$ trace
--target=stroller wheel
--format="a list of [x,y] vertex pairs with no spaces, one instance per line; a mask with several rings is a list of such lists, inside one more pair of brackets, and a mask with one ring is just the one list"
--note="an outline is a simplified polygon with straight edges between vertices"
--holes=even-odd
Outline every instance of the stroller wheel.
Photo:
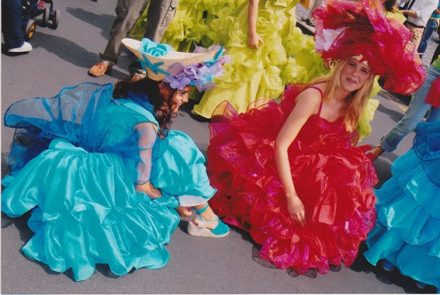
[[56,29],[57,28],[59,24],[59,20],[60,14],[59,10],[54,10],[52,16],[52,23],[51,27],[52,29]]
[[33,36],[36,29],[36,24],[34,20],[30,19],[26,25],[25,30],[25,36],[26,40],[28,40],[32,39]]
[[49,24],[50,14],[50,10],[45,7],[43,11],[42,26],[47,26]]

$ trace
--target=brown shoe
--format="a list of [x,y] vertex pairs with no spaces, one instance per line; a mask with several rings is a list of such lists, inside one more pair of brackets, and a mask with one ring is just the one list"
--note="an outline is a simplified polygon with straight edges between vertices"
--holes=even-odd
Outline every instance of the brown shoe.
[[372,161],[375,161],[384,151],[384,149],[379,145],[374,147],[373,148],[366,152],[366,156]]
[[104,75],[111,70],[112,66],[112,65],[110,62],[103,60],[94,65],[89,69],[88,74],[94,77],[100,77]]

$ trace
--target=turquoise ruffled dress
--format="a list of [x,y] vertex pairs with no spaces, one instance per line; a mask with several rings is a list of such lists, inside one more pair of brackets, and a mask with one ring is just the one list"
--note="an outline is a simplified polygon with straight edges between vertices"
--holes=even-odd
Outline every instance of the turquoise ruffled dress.
[[413,148],[408,152],[394,161],[392,168],[392,176],[380,189],[376,190],[377,202],[376,208],[378,217],[376,227],[370,232],[367,242],[369,249],[364,254],[366,258],[371,264],[376,265],[381,259],[385,259],[398,268],[401,273],[423,283],[434,286],[440,291],[440,121],[421,123],[415,128],[417,133]]
[[63,89],[55,97],[25,99],[10,106],[5,115],[5,125],[16,129],[14,140],[9,160],[11,171],[3,180],[2,211],[9,216],[18,217],[32,210],[28,225],[35,235],[22,247],[22,252],[28,257],[46,264],[54,271],[63,272],[71,268],[76,281],[86,280],[93,274],[96,264],[106,264],[115,275],[124,275],[134,268],[161,268],[167,264],[170,257],[166,247],[180,220],[175,208],[183,203],[200,204],[212,197],[216,191],[210,186],[206,171],[204,157],[190,137],[179,131],[170,130],[165,138],[157,137],[152,144],[151,170],[149,181],[162,192],[162,197],[153,199],[135,189],[139,174],[140,152],[139,133],[135,127],[144,123],[158,124],[152,112],[153,108],[147,97],[139,94],[131,94],[125,99],[112,99],[113,84],[100,85],[91,83],[85,83]]

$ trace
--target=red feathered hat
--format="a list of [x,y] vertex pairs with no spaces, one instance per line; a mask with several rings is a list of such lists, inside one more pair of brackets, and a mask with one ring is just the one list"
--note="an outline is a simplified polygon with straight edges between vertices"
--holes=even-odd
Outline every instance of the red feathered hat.
[[411,32],[397,21],[386,18],[382,4],[377,0],[348,1],[344,0],[328,0],[325,5],[317,9],[313,14],[316,29],[315,36],[315,43],[316,49],[327,62],[360,55],[367,61],[374,74],[380,75],[384,83],[383,88],[389,91],[406,95],[412,93],[421,86],[424,80],[425,74],[419,60],[414,53],[409,51],[406,46],[411,36]]

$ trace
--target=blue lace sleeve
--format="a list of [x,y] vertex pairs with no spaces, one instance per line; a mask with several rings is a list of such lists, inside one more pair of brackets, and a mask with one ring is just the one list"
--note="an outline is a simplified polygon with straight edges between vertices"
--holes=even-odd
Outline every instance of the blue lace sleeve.
[[153,147],[157,137],[156,128],[155,124],[146,122],[136,125],[135,127],[139,135],[138,146],[139,146],[140,160],[137,167],[138,175],[137,184],[143,184],[149,181],[151,172],[152,162],[152,155]]

